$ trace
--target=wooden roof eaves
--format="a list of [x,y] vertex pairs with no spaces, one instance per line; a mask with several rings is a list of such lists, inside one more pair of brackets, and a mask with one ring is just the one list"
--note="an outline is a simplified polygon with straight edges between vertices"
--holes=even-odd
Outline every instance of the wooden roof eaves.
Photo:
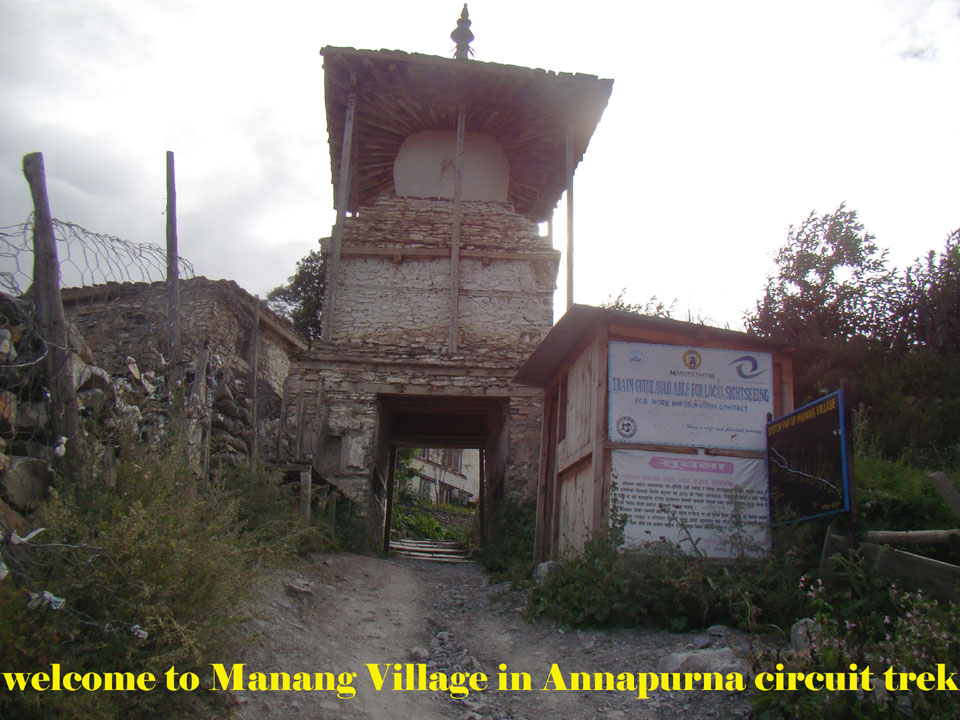
[[795,348],[784,342],[752,335],[744,332],[715,327],[666,318],[642,315],[630,312],[573,303],[521,367],[512,380],[515,384],[544,388],[551,383],[557,370],[584,336],[601,323],[674,333],[679,336],[686,335],[692,342],[719,341],[742,344],[745,349],[754,349],[782,355],[789,355]]
[[558,72],[512,65],[471,60],[464,61],[430,55],[392,50],[363,50],[346,47],[326,46],[319,51],[323,58],[340,56],[346,59],[356,58],[373,62],[405,62],[457,72],[478,73],[487,73],[501,76],[507,74],[519,78],[539,80],[558,80],[564,83],[596,87],[607,86],[607,96],[612,89],[613,79],[602,79],[597,76],[583,73]]
[[[540,127],[545,137],[571,131],[574,142],[574,167],[579,165],[608,102],[613,82],[592,75],[555,72],[493,63],[455,60],[441,57],[386,50],[375,51],[327,46],[320,51],[324,57],[326,110],[332,181],[336,194],[346,97],[352,91],[357,93],[358,131],[362,126],[363,107],[377,103],[402,104],[402,97],[429,98],[416,119],[427,129],[437,129],[423,123],[423,109],[456,101],[444,88],[466,88],[453,93],[469,96],[470,76],[514,81],[502,90],[505,99],[501,104],[485,96],[481,102],[465,97],[469,107],[475,106],[484,114],[508,110],[529,115],[528,121],[519,123],[521,127]],[[532,180],[511,188],[511,196],[519,212],[539,222],[551,217],[564,190],[562,146],[560,141],[554,158],[537,170],[511,178],[511,184],[522,179]],[[348,202],[348,210],[355,211],[369,202],[375,191],[389,188],[389,179],[378,179],[354,190]],[[420,82],[410,85],[401,64],[416,67],[436,75],[436,83]],[[542,157],[550,157],[552,152],[541,149]],[[486,96],[490,90],[489,85],[479,93]],[[511,143],[497,138],[503,146]],[[485,129],[485,134],[498,135]]]

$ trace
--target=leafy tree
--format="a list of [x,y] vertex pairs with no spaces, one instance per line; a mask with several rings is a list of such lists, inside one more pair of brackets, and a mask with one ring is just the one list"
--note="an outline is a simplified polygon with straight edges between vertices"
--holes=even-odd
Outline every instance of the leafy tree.
[[288,278],[287,284],[276,287],[267,294],[267,302],[272,309],[290,319],[296,329],[312,341],[321,338],[322,307],[325,283],[325,267],[319,250],[312,250],[299,260],[294,275]]
[[896,350],[924,349],[946,355],[960,355],[960,227],[947,237],[944,251],[939,254],[932,250],[924,260],[918,259],[907,270],[902,282],[895,314],[898,319],[897,325],[893,331],[892,344]]
[[777,272],[768,279],[763,299],[757,303],[756,311],[745,318],[748,330],[759,335],[778,338],[790,343],[823,345],[822,341],[847,341],[857,336],[866,337],[876,336],[883,326],[888,314],[888,297],[894,285],[895,271],[886,266],[886,250],[880,250],[874,242],[874,236],[866,232],[856,213],[842,204],[835,212],[819,216],[813,212],[798,226],[790,226],[786,243],[775,256]]

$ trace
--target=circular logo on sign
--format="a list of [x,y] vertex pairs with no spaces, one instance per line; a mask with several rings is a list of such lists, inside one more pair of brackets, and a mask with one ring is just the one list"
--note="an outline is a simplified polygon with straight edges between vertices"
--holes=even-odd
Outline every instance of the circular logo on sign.
[[684,366],[689,369],[694,370],[700,366],[701,362],[701,355],[698,351],[690,349],[685,351],[682,357]]
[[622,416],[617,420],[616,425],[617,431],[621,437],[628,438],[632,437],[635,433],[637,429],[636,421],[631,417],[627,416]]

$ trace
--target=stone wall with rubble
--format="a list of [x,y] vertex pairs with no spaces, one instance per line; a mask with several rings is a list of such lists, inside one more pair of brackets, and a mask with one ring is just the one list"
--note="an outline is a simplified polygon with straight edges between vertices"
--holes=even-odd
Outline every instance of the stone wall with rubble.
[[[346,219],[332,341],[343,348],[369,345],[438,354],[448,341],[450,294],[450,248],[453,202],[383,195],[357,217]],[[460,239],[460,286],[458,324],[458,346],[478,352],[508,348],[526,357],[533,350],[552,325],[553,299],[559,256],[548,237],[540,237],[538,225],[514,212],[509,202],[463,202]],[[391,302],[384,302],[385,293],[391,296]],[[364,254],[351,254],[352,247]]]
[[[113,283],[97,286],[63,289],[62,297],[66,318],[75,324],[87,343],[102,360],[103,367],[110,372],[119,372],[127,356],[133,357],[141,370],[159,372],[165,361],[167,297],[165,283]],[[235,378],[249,377],[255,298],[232,281],[196,277],[180,281],[180,313],[182,356],[189,367],[199,356],[204,341],[209,341],[211,350]],[[277,396],[281,395],[290,364],[290,355],[307,347],[289,323],[261,305],[261,343],[258,364],[258,379]]]
[[[205,341],[210,345],[209,381],[215,392],[211,425],[211,462],[237,465],[251,452],[253,440],[253,410],[250,384],[255,298],[234,282],[197,277],[180,281],[180,316],[183,365],[189,382]],[[157,376],[167,376],[173,371],[162,354],[166,344],[166,287],[159,283],[128,283],[66,289],[61,292],[66,316],[76,327],[99,364],[111,375],[124,374],[131,359],[151,384]],[[308,346],[287,321],[260,305],[260,345],[258,359],[258,421],[260,457],[271,459],[277,447],[282,396],[291,356]]]

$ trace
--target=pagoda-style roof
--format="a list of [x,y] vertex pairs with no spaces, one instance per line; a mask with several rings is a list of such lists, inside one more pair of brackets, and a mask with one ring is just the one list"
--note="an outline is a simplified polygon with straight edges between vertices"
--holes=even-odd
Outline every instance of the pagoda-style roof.
[[356,170],[347,208],[350,212],[371,204],[376,195],[393,190],[393,166],[402,142],[411,135],[430,130],[456,130],[458,101],[466,104],[466,132],[490,135],[498,141],[510,162],[509,198],[518,212],[538,222],[549,219],[565,188],[565,138],[568,127],[572,135],[575,165],[580,162],[609,98],[613,81],[582,74],[556,73],[537,69],[384,50],[374,51],[327,47],[320,52],[324,57],[326,108],[333,186],[337,191],[348,94],[357,94],[355,148]]

